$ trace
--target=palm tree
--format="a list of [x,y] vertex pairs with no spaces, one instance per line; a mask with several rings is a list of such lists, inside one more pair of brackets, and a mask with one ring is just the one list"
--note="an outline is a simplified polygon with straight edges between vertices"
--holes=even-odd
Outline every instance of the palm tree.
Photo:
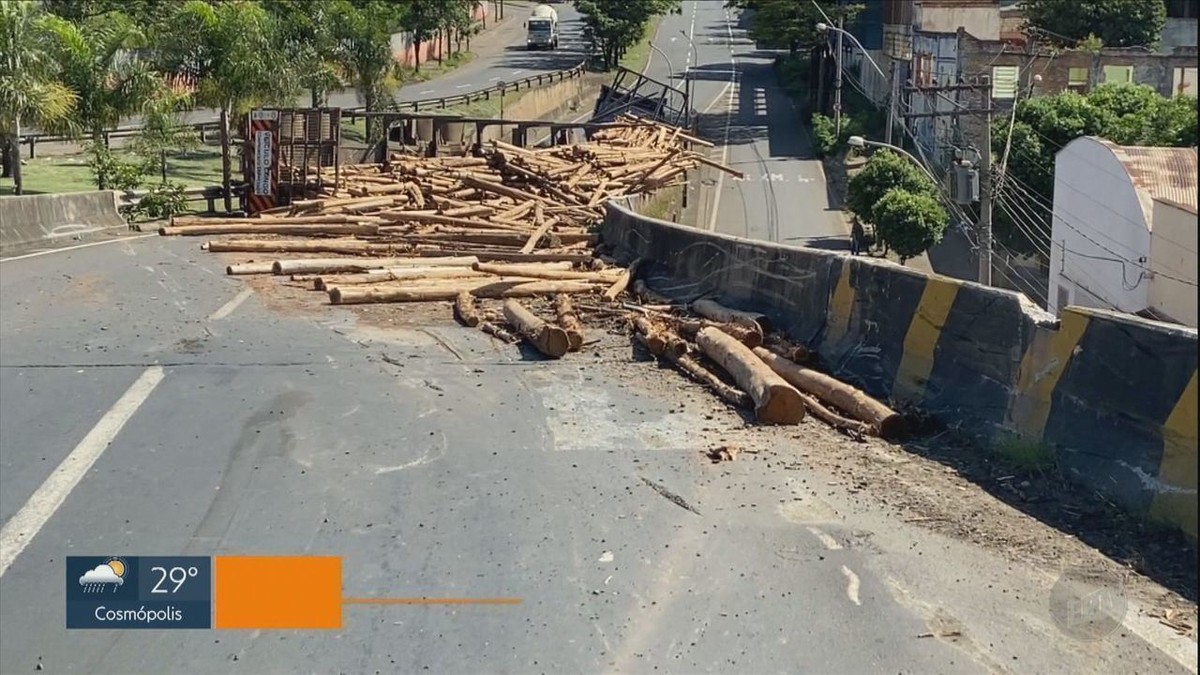
[[23,192],[20,156],[20,133],[22,122],[35,124],[43,130],[62,129],[68,125],[76,97],[72,91],[57,80],[57,63],[54,58],[56,49],[54,32],[50,28],[51,16],[43,11],[37,3],[20,0],[0,0],[0,133],[9,147],[15,195]]
[[[136,50],[146,47],[145,35],[131,17],[119,12],[110,12],[81,20],[77,23],[56,17],[48,23],[57,38],[56,58],[60,64],[62,81],[76,93],[77,101],[74,112],[77,127],[87,131],[96,147],[104,143],[104,131],[117,127],[122,118],[143,113],[166,93],[165,82],[149,63],[138,58]],[[109,189],[100,177],[99,189]]]
[[230,116],[245,113],[256,106],[289,99],[297,89],[294,73],[288,68],[277,25],[261,4],[242,0],[232,0],[213,5],[203,0],[190,0],[177,8],[164,27],[157,49],[166,71],[176,73],[186,72],[195,77],[197,84],[195,99],[198,104],[218,108],[220,112],[223,186],[226,211],[232,211],[232,173],[230,149]]
[[[402,29],[405,16],[405,6],[388,0],[369,0],[354,3],[343,1],[336,4],[337,58],[344,72],[344,80],[355,89],[367,112],[375,111],[392,100],[392,96],[399,83],[399,68],[392,51],[390,35]],[[374,118],[366,117],[367,143],[379,141]]]

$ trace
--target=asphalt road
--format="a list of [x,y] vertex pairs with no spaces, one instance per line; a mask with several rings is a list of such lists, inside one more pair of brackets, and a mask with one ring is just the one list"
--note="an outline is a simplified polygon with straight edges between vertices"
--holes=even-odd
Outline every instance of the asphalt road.
[[[814,154],[811,138],[786,92],[778,86],[771,64],[776,52],[760,51],[746,35],[740,17],[728,13],[719,2],[686,2],[684,14],[664,20],[656,42],[681,75],[687,70],[694,82],[694,106],[701,114],[699,123],[702,134],[720,146],[715,158],[745,174],[741,179],[705,170],[700,195],[700,227],[722,233],[775,242],[839,250],[849,250],[849,233],[838,209],[831,206],[823,167]],[[692,67],[689,44],[694,45],[696,65]],[[651,72],[665,74],[665,63]],[[692,36],[691,43],[680,31]]]
[[[221,257],[200,251],[197,240],[142,237],[0,261],[0,614],[0,673],[45,672],[151,673],[418,672],[821,672],[1190,672],[1129,630],[1087,645],[1063,638],[1046,615],[1046,573],[865,506],[857,488],[805,460],[817,441],[808,426],[755,446],[740,461],[713,466],[697,456],[745,427],[742,420],[674,374],[631,359],[628,345],[605,341],[578,357],[545,363],[450,322],[447,310],[423,321],[417,312],[381,310],[370,323],[348,309],[284,303],[223,274]],[[343,629],[326,631],[67,631],[64,627],[64,555],[336,555],[342,557],[345,597],[517,597],[516,606],[346,606]],[[699,55],[729,53],[723,10],[713,1],[695,13]],[[678,68],[679,41],[663,40],[673,22],[690,31],[691,4],[659,30],[662,48]],[[716,96],[723,84],[717,79],[697,82],[698,96]],[[840,453],[883,452],[878,447],[845,441]],[[89,451],[96,462],[84,471],[76,460]],[[63,497],[44,501],[47,485]]]

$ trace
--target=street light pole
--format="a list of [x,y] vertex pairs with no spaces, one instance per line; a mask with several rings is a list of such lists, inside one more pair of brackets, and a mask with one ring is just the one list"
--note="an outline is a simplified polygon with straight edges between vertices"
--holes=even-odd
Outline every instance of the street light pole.
[[[896,98],[894,91],[896,87],[895,78],[885,74],[883,70],[873,59],[865,48],[853,34],[840,27],[831,26],[822,22],[815,25],[818,32],[835,31],[839,37],[837,60],[837,78],[835,82],[835,108],[840,108],[840,85],[842,74],[842,60],[841,37],[845,35],[861,52],[865,60],[869,62],[880,77],[889,82],[890,87],[888,116],[889,120],[889,126],[887,132],[889,142],[891,138],[891,127],[894,126]],[[843,22],[839,18],[839,25]],[[841,113],[835,110],[835,114]]]
[[672,82],[676,79],[675,70],[668,56],[659,48],[650,41],[649,45],[652,50],[656,52],[666,61],[669,71],[669,78]]
[[883,142],[868,140],[861,136],[852,136],[848,138],[847,143],[850,147],[861,148],[865,146],[870,146],[884,148],[891,150],[906,157],[915,164],[932,180],[935,185],[939,183],[938,179],[929,170],[919,159],[907,151],[900,147],[887,142]]
[[991,86],[983,88],[983,106],[985,110],[985,134],[983,146],[980,151],[980,217],[979,222],[980,234],[979,283],[992,286],[992,196],[991,151],[992,137]]

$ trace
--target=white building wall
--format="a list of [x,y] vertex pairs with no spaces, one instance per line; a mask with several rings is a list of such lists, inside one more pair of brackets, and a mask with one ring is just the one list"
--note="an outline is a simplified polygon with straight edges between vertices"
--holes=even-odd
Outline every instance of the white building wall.
[[1065,304],[1111,309],[1132,313],[1144,310],[1148,305],[1148,282],[1137,262],[1147,263],[1150,250],[1150,234],[1138,195],[1124,167],[1106,146],[1088,137],[1081,137],[1067,144],[1056,156],[1048,309],[1056,315]]
[[1195,328],[1198,322],[1196,281],[1198,277],[1197,238],[1197,214],[1172,204],[1155,200],[1153,210],[1149,269],[1156,274],[1150,281],[1149,295],[1150,307],[1176,321]]

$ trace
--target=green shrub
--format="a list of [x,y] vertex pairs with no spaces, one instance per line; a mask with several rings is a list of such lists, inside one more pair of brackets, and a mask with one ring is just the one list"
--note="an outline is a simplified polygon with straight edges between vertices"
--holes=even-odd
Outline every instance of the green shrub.
[[150,188],[149,190],[130,211],[130,220],[139,219],[153,220],[168,219],[187,210],[187,200],[184,194],[184,185],[168,182]]
[[90,143],[85,147],[86,162],[91,170],[97,189],[125,191],[138,189],[144,182],[148,167],[144,162],[132,162],[121,159],[102,143]]
[[835,132],[835,124],[834,120],[820,113],[813,113],[812,118],[812,130],[814,142],[814,149],[818,157],[826,157],[834,154],[840,144]]

